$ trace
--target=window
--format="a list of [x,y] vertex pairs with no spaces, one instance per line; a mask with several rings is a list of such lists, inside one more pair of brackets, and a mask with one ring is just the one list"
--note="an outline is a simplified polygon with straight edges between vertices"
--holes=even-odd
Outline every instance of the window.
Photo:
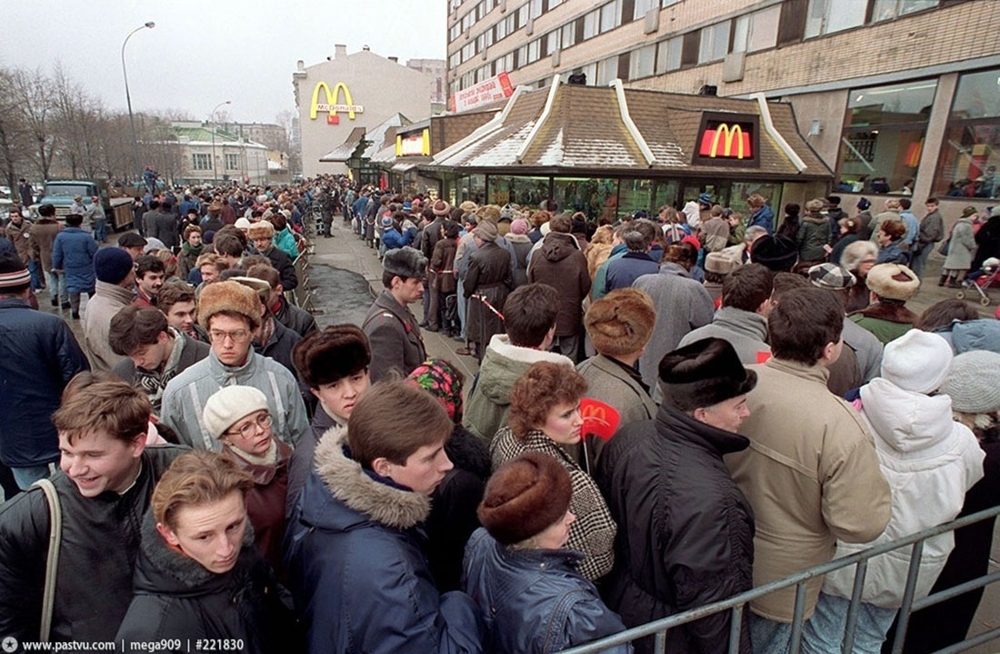
[[476,69],[475,74],[475,82],[478,83],[484,81],[490,77],[490,66],[486,65]]
[[211,154],[193,153],[193,169],[197,171],[207,171],[212,169]]
[[603,6],[600,8],[600,33],[604,33],[612,30],[621,25],[621,0],[615,0]]
[[682,0],[662,0],[660,1],[660,5],[663,9],[664,8],[677,3],[681,1]]
[[683,37],[676,37],[658,44],[658,49],[655,73],[660,74],[670,71],[677,70],[681,67],[681,57],[683,41]]
[[514,70],[514,53],[511,52],[499,58],[494,63],[494,74],[498,74],[501,72],[508,72]]
[[560,39],[562,32],[560,28],[545,35],[545,46],[544,53],[546,56],[550,55],[561,47],[560,43]]
[[1000,69],[964,74],[959,80],[948,122],[947,132],[942,149],[934,189],[936,195],[955,197],[1000,198],[1000,182],[997,178],[997,169],[1000,165]]
[[565,0],[549,0],[548,3],[548,10],[550,11],[556,7],[562,4]]
[[452,26],[449,30],[449,40],[452,41],[456,40],[461,34],[461,23],[459,22]]
[[505,38],[508,34],[506,26],[508,21],[505,19],[500,21],[495,25],[494,30],[495,34],[494,39],[495,42],[498,42]]
[[805,38],[811,38],[863,25],[867,6],[867,0],[809,0],[805,26]]
[[653,8],[656,4],[655,0],[635,0],[633,8],[632,20],[638,20],[643,19],[648,11]]
[[231,154],[227,153],[225,156],[225,166],[227,170],[238,170],[241,168],[240,163],[240,154]]
[[888,20],[916,12],[937,7],[939,3],[938,0],[875,0],[874,10],[872,16],[872,22],[876,22]]
[[776,5],[766,9],[739,17],[735,23],[732,52],[754,52],[776,46],[781,5]]
[[461,60],[461,51],[456,52],[449,56],[449,68],[455,68],[462,63]]
[[533,63],[540,58],[540,48],[541,44],[540,39],[536,39],[527,44],[527,58],[526,63],[528,64]]
[[936,80],[922,80],[887,86],[851,89],[848,103],[848,123],[842,134],[838,171],[837,190],[881,194],[900,191],[906,183],[916,177],[928,120],[936,89]]
[[576,21],[574,21],[561,27],[561,48],[566,49],[576,44]]
[[618,57],[616,56],[601,61],[597,63],[596,86],[608,86],[613,80],[617,78],[618,68]]
[[719,23],[701,29],[700,46],[698,59],[698,63],[706,63],[723,59],[727,53],[729,42],[730,20]]
[[512,31],[523,27],[527,24],[529,17],[529,4],[521,5],[516,14],[516,25]]
[[630,58],[629,80],[634,80],[652,76],[654,72],[656,57],[656,44],[646,46],[632,52]]
[[600,10],[595,10],[583,16],[583,41],[594,37],[599,33],[600,15]]
[[544,7],[543,0],[530,0],[529,5],[529,13],[531,18],[534,19],[540,17],[544,12]]

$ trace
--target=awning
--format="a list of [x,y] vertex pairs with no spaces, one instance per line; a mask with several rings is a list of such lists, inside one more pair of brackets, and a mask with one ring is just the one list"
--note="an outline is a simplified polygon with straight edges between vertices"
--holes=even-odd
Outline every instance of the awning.
[[401,173],[405,173],[417,167],[417,163],[396,163],[390,168],[394,172]]

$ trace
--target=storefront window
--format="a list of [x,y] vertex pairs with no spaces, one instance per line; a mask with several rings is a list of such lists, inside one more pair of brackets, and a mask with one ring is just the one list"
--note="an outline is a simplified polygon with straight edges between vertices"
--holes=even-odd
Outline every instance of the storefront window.
[[934,186],[934,193],[941,196],[960,197],[1000,198],[1000,182],[997,178],[997,169],[1000,165],[1000,68],[989,71],[962,75],[959,81],[948,123],[947,134],[942,147],[940,163]]
[[639,210],[647,211],[653,218],[661,206],[672,205],[677,201],[678,185],[677,181],[637,179],[623,179],[620,184],[618,212],[619,217],[631,214]]
[[728,206],[737,212],[745,215],[750,211],[746,200],[749,196],[755,193],[759,194],[766,199],[767,203],[773,210],[776,217],[780,217],[782,213],[781,201],[782,189],[782,184],[778,183],[744,182],[732,182],[729,191],[729,199]]
[[554,199],[561,209],[571,213],[581,211],[592,221],[598,221],[605,220],[612,223],[618,214],[618,180],[613,178],[557,178],[554,182]]
[[923,145],[928,119],[936,88],[936,81],[926,80],[897,85],[850,90],[847,124],[843,131],[839,158],[837,191],[881,194],[891,193],[910,194],[916,176]]
[[489,187],[488,191],[489,203],[503,206],[509,203],[519,205],[523,208],[528,207],[534,208],[549,197],[549,177],[520,177],[491,175],[489,179]]

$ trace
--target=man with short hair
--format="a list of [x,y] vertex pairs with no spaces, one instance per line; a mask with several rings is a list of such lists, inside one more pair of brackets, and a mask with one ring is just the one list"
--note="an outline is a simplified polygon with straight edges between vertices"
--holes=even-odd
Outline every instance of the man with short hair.
[[695,329],[683,337],[678,344],[682,347],[708,337],[719,338],[731,343],[744,366],[761,363],[769,357],[771,351],[768,345],[767,318],[770,308],[770,298],[773,286],[773,272],[763,265],[751,263],[737,268],[727,275],[723,282],[721,308],[716,311],[710,324]]
[[[829,392],[826,385],[830,365],[838,359],[842,348],[843,306],[829,291],[816,288],[800,288],[786,292],[769,315],[768,323],[772,356],[765,364],[751,367],[758,375],[758,385],[746,398],[750,415],[738,431],[751,440],[751,447],[725,458],[734,480],[751,504],[756,525],[753,586],[761,586],[831,560],[836,541],[865,543],[880,535],[890,518],[891,500],[889,486],[881,473],[872,438],[854,408]],[[785,652],[791,638],[795,590],[793,586],[750,601],[750,627],[755,652]],[[822,582],[821,575],[805,583],[805,620],[812,615]],[[802,638],[817,640],[807,624]]]
[[157,211],[153,216],[152,221],[153,232],[151,233],[147,230],[146,236],[158,239],[169,249],[174,253],[180,245],[180,239],[178,226],[178,222],[173,212],[173,203],[168,198],[161,201]]
[[945,234],[943,219],[939,211],[939,201],[933,197],[929,197],[925,202],[927,213],[920,222],[916,241],[911,251],[911,260],[909,266],[918,277],[922,275],[928,258],[935,245],[943,239]]
[[127,232],[118,238],[118,247],[127,251],[134,260],[143,255],[148,242],[145,238],[140,235],[133,232]]
[[573,362],[565,356],[548,350],[554,337],[558,310],[558,292],[550,286],[538,283],[522,285],[508,296],[504,308],[504,323],[508,333],[494,335],[486,349],[480,368],[479,378],[467,397],[463,420],[463,425],[471,432],[487,442],[491,441],[499,428],[506,424],[510,406],[510,394],[515,381],[535,362],[547,361],[573,367]]
[[918,238],[920,229],[920,223],[916,216],[911,209],[912,203],[910,198],[899,198],[901,211],[899,216],[907,230],[902,240],[902,244],[906,246],[904,249],[911,252]]
[[284,297],[284,288],[281,283],[280,274],[271,265],[257,264],[250,267],[247,272],[247,276],[265,281],[269,284],[270,290],[267,305],[276,320],[303,337],[318,330],[317,324],[312,314],[288,302]]
[[143,255],[135,259],[136,298],[132,301],[134,305],[140,307],[155,307],[158,293],[163,286],[165,273],[165,263],[157,257],[152,255]]
[[120,310],[111,320],[109,336],[110,345],[115,353],[126,357],[112,371],[130,385],[137,386],[148,394],[153,414],[159,416],[163,391],[171,379],[195,363],[207,357],[210,349],[208,345],[197,341],[168,325],[167,319],[158,309],[151,307],[139,307],[133,304]]
[[125,250],[117,247],[101,248],[94,257],[94,269],[96,276],[95,293],[88,303],[83,320],[84,339],[91,365],[95,371],[110,371],[122,360],[122,356],[116,354],[110,346],[109,339],[110,322],[120,309],[132,303],[135,297],[135,276],[132,258]]
[[238,268],[245,251],[245,246],[243,241],[234,233],[228,231],[224,231],[217,234],[212,244],[216,254],[219,260],[224,263],[227,268]]
[[164,285],[158,294],[157,308],[165,315],[169,326],[197,341],[204,343],[208,343],[208,337],[197,324],[196,298],[194,290],[188,284],[172,282]]
[[[63,517],[50,640],[55,643],[112,641],[133,597],[133,570],[140,547],[142,516],[147,512],[155,483],[181,450],[171,446],[145,448],[151,407],[144,393],[117,379],[80,384],[52,417],[61,450],[60,470],[51,477]],[[38,640],[43,612],[43,598],[50,533],[50,506],[42,489],[34,488],[0,506],[0,633],[21,642]]]
[[18,487],[25,489],[38,479],[48,476],[50,464],[59,459],[57,435],[49,419],[58,406],[64,387],[76,373],[90,368],[83,352],[65,321],[56,316],[33,309],[28,302],[30,295],[30,273],[15,255],[0,255],[0,376],[2,380],[3,398],[0,407],[0,460],[12,470]]
[[93,231],[95,240],[101,243],[107,243],[107,217],[101,202],[101,198],[95,195],[91,197],[91,203],[85,215],[85,220],[88,221]]
[[423,281],[428,262],[418,250],[408,247],[387,251],[382,262],[384,291],[372,304],[361,326],[370,342],[372,356],[371,377],[374,383],[388,378],[394,370],[405,377],[427,358],[419,324],[407,305],[420,301],[424,292]]

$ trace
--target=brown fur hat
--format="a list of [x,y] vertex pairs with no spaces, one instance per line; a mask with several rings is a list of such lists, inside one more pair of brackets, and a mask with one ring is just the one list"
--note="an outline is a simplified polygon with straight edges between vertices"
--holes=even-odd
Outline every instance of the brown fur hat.
[[505,546],[522,542],[537,535],[560,520],[568,510],[572,494],[572,485],[569,474],[560,463],[550,456],[537,452],[527,452],[501,466],[488,481],[477,513],[480,521],[494,539]]
[[204,329],[209,330],[209,321],[212,316],[222,312],[232,312],[246,317],[250,322],[251,328],[255,329],[260,325],[261,315],[261,303],[257,293],[253,289],[238,282],[230,280],[210,284],[204,287],[200,294],[198,302],[198,322]]
[[598,353],[608,356],[624,356],[640,351],[646,344],[651,336],[656,317],[656,313],[651,298],[643,291],[633,288],[621,288],[613,291],[592,304],[585,315],[584,324],[588,335]]
[[321,385],[332,383],[366,369],[371,363],[371,354],[367,337],[360,328],[352,324],[331,325],[322,331],[313,332],[301,340],[293,350],[293,362],[303,382],[311,388],[317,388]]
[[272,224],[265,220],[251,224],[247,231],[247,235],[249,239],[268,238],[272,238],[274,235],[274,229]]

